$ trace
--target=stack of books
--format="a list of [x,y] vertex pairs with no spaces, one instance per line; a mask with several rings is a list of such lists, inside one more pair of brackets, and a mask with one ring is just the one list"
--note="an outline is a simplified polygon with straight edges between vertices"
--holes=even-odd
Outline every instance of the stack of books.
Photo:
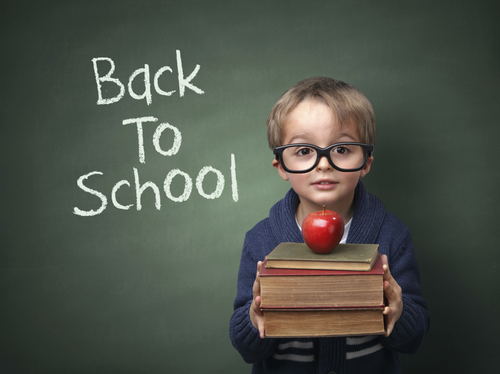
[[315,254],[305,244],[295,243],[281,243],[268,256],[260,273],[261,293],[261,306],[264,316],[266,337],[314,337],[366,335],[385,334],[385,328],[383,312],[384,307],[383,286],[383,270],[378,245],[374,244],[341,244],[329,254]]

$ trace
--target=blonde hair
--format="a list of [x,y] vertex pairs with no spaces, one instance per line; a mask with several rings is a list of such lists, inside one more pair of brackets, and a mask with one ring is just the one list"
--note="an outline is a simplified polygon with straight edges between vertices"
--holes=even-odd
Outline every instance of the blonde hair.
[[284,93],[280,97],[272,109],[267,121],[267,132],[269,147],[272,149],[283,144],[283,130],[284,124],[289,114],[295,109],[298,104],[307,99],[311,99],[316,100],[330,107],[339,124],[342,125],[353,122],[356,125],[361,142],[370,144],[374,144],[376,135],[376,121],[372,105],[362,92],[351,85],[344,82],[327,77],[312,77],[303,80],[297,83]]

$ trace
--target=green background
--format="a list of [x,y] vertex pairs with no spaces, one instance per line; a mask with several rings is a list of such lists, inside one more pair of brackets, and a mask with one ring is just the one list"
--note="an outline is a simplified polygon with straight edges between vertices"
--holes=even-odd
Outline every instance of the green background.
[[[404,373],[491,372],[500,365],[499,281],[498,151],[500,94],[498,8],[495,1],[25,1],[4,0],[0,4],[1,83],[0,88],[0,218],[0,369],[17,373],[234,373],[251,371],[230,343],[228,330],[244,233],[267,215],[270,207],[290,188],[271,166],[272,155],[267,146],[265,120],[278,96],[294,83],[309,76],[325,75],[350,82],[366,94],[376,110],[378,131],[373,168],[364,181],[367,188],[411,228],[421,273],[423,293],[431,313],[431,330],[417,354],[402,357]],[[98,105],[92,58],[110,57],[116,65],[114,76],[126,85],[132,72],[148,64],[152,75],[164,65],[173,68],[159,80],[163,89],[177,90],[170,98],[153,92],[151,105],[128,94],[112,105]],[[163,191],[163,181],[170,170],[179,169],[195,180],[201,169],[208,165],[221,171],[226,183],[220,198],[210,200],[200,196],[195,186],[187,202],[172,202]],[[157,154],[151,141],[157,125],[166,121],[182,132],[180,152],[170,157]],[[101,214],[85,218],[72,213],[75,206],[83,210],[98,209],[101,200],[77,187],[78,178],[95,170],[103,174],[88,178],[86,185],[106,195],[110,203]],[[185,77],[199,64],[201,68],[192,83],[205,92],[202,96],[189,89],[180,98],[177,78],[176,49],[181,53]],[[152,180],[161,190],[161,210],[155,209],[152,190],[144,192],[140,212],[135,206],[134,167],[142,183]],[[136,125],[122,126],[123,119],[156,116],[157,124],[144,124],[145,164],[139,163]],[[129,210],[118,210],[111,201],[111,188],[120,180],[129,181],[116,195],[122,204],[134,204]],[[231,193],[231,153],[235,158],[239,200],[234,202]],[[209,172],[202,185],[206,193],[214,191],[217,177]],[[176,197],[183,192],[183,179],[177,176],[170,188]],[[166,130],[161,139],[163,150],[172,147],[172,132]],[[110,83],[104,95],[114,96],[116,88]],[[133,89],[141,92],[139,79]]]

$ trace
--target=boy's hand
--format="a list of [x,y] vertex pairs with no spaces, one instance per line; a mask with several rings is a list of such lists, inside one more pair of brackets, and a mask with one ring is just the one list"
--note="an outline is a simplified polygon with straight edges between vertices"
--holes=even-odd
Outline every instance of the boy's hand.
[[383,271],[384,269],[383,282],[384,294],[388,305],[384,308],[383,314],[386,315],[386,325],[387,331],[385,335],[387,338],[391,333],[395,324],[401,316],[403,310],[402,293],[401,288],[396,281],[392,276],[389,269],[387,256],[382,254]]
[[263,313],[260,308],[261,301],[260,290],[260,280],[259,273],[262,267],[263,262],[259,261],[257,265],[257,271],[256,278],[253,285],[253,300],[249,312],[251,321],[254,327],[259,330],[260,335],[261,339],[264,339],[264,317]]

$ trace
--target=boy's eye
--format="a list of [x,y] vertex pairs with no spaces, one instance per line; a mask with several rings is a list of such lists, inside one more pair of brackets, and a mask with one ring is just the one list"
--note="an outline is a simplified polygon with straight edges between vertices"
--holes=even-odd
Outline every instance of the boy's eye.
[[301,156],[305,156],[310,155],[314,153],[314,150],[310,148],[298,148],[296,152],[296,155]]
[[338,147],[334,147],[336,148],[332,149],[332,153],[338,154],[340,155],[344,155],[348,153],[349,149],[345,146],[340,146]]

